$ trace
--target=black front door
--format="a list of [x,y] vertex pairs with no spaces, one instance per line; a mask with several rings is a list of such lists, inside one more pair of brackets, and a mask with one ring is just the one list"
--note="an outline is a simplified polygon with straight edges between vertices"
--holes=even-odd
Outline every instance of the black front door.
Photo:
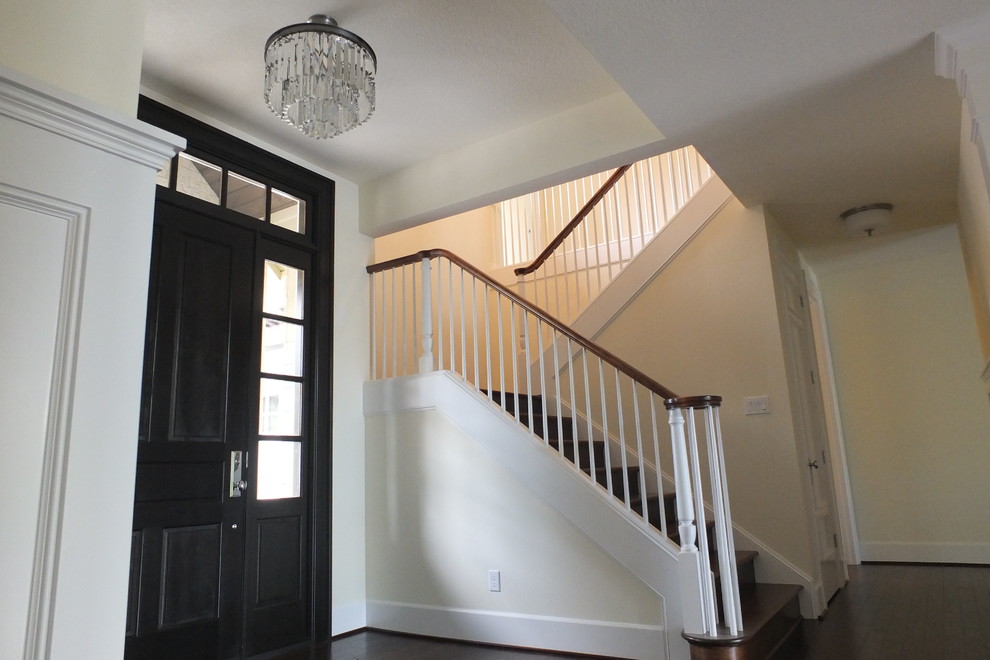
[[331,278],[333,182],[146,99],[140,99],[139,118],[186,137],[190,148],[160,174],[153,237],[141,418],[137,456],[126,657],[223,660],[250,657],[288,647],[324,641],[329,637]]
[[309,640],[308,465],[309,401],[307,272],[311,272],[310,255],[205,214],[159,201],[156,211],[146,344],[145,382],[136,474],[128,658],[240,658]]

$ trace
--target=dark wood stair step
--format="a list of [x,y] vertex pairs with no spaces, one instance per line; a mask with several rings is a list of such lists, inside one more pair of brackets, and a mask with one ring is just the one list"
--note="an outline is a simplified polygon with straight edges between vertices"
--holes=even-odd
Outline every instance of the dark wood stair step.
[[681,633],[691,646],[691,660],[763,660],[772,658],[781,659],[794,657],[793,653],[801,646],[801,618],[798,597],[800,585],[768,584],[756,583],[741,587],[741,606],[743,614],[743,630],[739,635],[731,636],[726,631],[714,637]]
[[572,439],[566,439],[562,440],[555,438],[551,438],[548,442],[550,446],[559,451],[562,444],[563,447],[563,454],[565,458],[573,463],[575,454],[575,444],[577,445],[577,454],[579,458],[579,464],[581,468],[590,467],[592,454],[593,454],[596,467],[605,465],[605,443],[601,440],[594,440],[590,443],[585,440],[579,440],[575,443]]
[[[661,529],[660,519],[661,513],[660,495],[650,495],[645,498],[650,524],[657,529]],[[676,526],[676,514],[675,503],[676,497],[674,493],[664,493],[662,497],[663,501],[662,511],[666,519],[666,524],[668,529]],[[637,497],[631,501],[631,508],[637,513],[642,515],[643,511],[643,498]]]
[[[512,414],[515,413],[517,400],[520,413],[528,413],[531,399],[534,414],[543,414],[543,395],[536,395],[518,394],[510,392],[492,391],[490,395],[491,400],[501,406],[504,397],[506,411]],[[481,390],[484,395],[489,396],[488,390]]]
[[[573,422],[571,417],[558,417],[555,415],[547,415],[539,414],[534,410],[532,425],[532,429],[535,434],[540,437],[546,439],[567,441],[573,439]],[[521,424],[530,427],[529,415],[527,410],[519,412],[519,420]],[[546,426],[547,432],[543,431]]]
[[[608,488],[608,473],[611,472],[612,490],[613,494],[620,499],[625,500],[625,496],[624,473],[628,475],[630,498],[639,498],[639,476],[640,468],[637,466],[630,466],[625,468],[619,467],[612,467],[611,469],[603,467],[596,467],[595,472],[595,478],[598,484],[604,487]],[[591,471],[590,466],[582,466],[582,471],[590,475]]]

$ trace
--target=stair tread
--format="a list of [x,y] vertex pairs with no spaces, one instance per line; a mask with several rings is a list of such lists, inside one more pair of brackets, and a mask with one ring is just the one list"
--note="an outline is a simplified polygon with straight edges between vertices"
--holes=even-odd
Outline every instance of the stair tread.
[[683,632],[682,636],[693,644],[700,646],[733,646],[745,643],[759,634],[768,623],[796,599],[801,587],[793,584],[756,583],[742,586],[740,591],[743,616],[743,631],[737,635],[729,635],[726,631],[715,636],[709,636]]
[[[747,550],[735,550],[735,562],[737,566],[742,566],[749,562],[754,561],[758,555],[757,551]],[[718,563],[717,556],[712,556],[711,561],[711,567],[713,575],[717,578],[720,576],[720,567]]]

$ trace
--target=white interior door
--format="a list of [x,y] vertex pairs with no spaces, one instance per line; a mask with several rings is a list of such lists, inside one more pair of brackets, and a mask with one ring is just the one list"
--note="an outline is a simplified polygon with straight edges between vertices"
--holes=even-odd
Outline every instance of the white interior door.
[[783,301],[782,335],[789,373],[795,429],[804,454],[806,477],[809,481],[815,549],[820,566],[821,595],[825,603],[846,583],[846,573],[832,479],[833,463],[828,444],[813,333],[803,270],[796,261],[787,258],[788,252],[780,248],[777,252],[778,284]]

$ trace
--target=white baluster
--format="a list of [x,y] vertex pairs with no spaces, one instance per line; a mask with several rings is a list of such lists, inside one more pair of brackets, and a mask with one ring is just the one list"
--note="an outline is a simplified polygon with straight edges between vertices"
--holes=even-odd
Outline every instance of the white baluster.
[[445,356],[443,321],[443,275],[440,258],[438,259],[436,273],[437,273],[436,286],[437,290],[436,295],[436,304],[434,305],[436,316],[436,321],[434,325],[434,333],[437,357],[436,370],[444,370]]
[[645,456],[643,450],[642,431],[639,407],[639,399],[637,391],[637,384],[635,380],[630,380],[632,388],[633,407],[636,437],[636,442],[638,465],[638,488],[643,508],[642,510],[644,522],[649,523],[647,505],[646,473]]
[[392,361],[392,368],[391,377],[395,377],[398,375],[397,370],[397,357],[398,353],[397,344],[397,314],[396,307],[397,303],[396,286],[396,272],[393,268],[390,272],[391,290],[391,321],[392,339],[391,343]]
[[468,380],[467,351],[466,346],[465,296],[464,291],[464,269],[459,266],[459,283],[460,305],[460,331],[461,353],[461,368],[460,375],[466,380]]
[[[455,319],[454,294],[453,296],[454,279],[452,275],[453,262],[447,261],[447,275],[448,293],[447,297],[449,340],[447,351],[449,356],[449,370],[456,373],[456,351],[454,323]],[[441,308],[443,303],[441,298]]]
[[[493,391],[492,382],[493,378],[492,371],[492,355],[490,306],[491,298],[489,285],[484,282],[483,287],[482,303],[484,306],[484,315],[485,321],[484,325],[485,341],[486,373],[487,392],[490,399],[493,397]],[[505,396],[500,397],[504,408]],[[499,354],[501,354],[501,346],[499,346]]]
[[590,384],[587,355],[587,349],[581,348],[584,381],[585,401],[585,412],[587,439],[589,450],[589,465],[591,478],[595,480],[596,462],[594,447],[593,417],[590,390]]
[[602,424],[602,432],[605,443],[604,460],[605,464],[606,486],[607,492],[611,495],[613,491],[611,468],[611,439],[609,431],[607,404],[605,384],[605,372],[604,363],[601,357],[598,357],[598,366],[601,402]]
[[397,376],[406,375],[409,369],[409,353],[408,349],[409,329],[407,322],[407,298],[406,300],[407,287],[406,276],[407,268],[404,264],[401,268],[401,281],[400,285],[401,291],[401,323],[402,345],[402,363],[401,373],[394,374]]
[[575,391],[574,376],[574,356],[569,335],[566,339],[567,352],[566,350],[567,367],[569,379],[569,406],[572,419],[573,430],[572,437],[572,444],[574,455],[574,463],[577,468],[581,470],[581,464],[579,454],[580,441],[579,440],[579,428],[577,416],[577,400]]
[[526,392],[528,404],[528,417],[529,429],[531,433],[535,433],[535,426],[536,422],[533,407],[533,396],[534,392],[532,382],[532,372],[531,368],[532,362],[530,355],[529,322],[529,311],[522,307],[520,310],[524,346],[523,361],[522,365],[526,376]]
[[372,380],[378,379],[377,368],[378,347],[377,336],[377,320],[378,312],[376,296],[376,279],[379,275],[374,272],[371,276],[371,285],[369,289],[371,316],[370,326],[371,341],[370,372]]
[[418,360],[418,350],[417,333],[420,332],[422,326],[419,320],[420,311],[419,296],[421,284],[417,286],[417,275],[419,270],[414,263],[410,265],[411,279],[411,284],[410,289],[412,302],[411,306],[412,314],[412,324],[408,332],[411,338],[411,354],[412,365],[407,365],[408,373],[415,373],[419,371]]
[[536,321],[536,330],[538,345],[538,352],[539,376],[538,391],[542,398],[543,425],[544,437],[544,443],[549,445],[550,437],[549,418],[547,400],[547,394],[546,373],[544,363],[544,350],[542,321],[539,317],[535,317]]
[[422,312],[420,316],[422,323],[422,353],[419,359],[419,373],[428,373],[434,371],[433,344],[432,288],[431,267],[430,259],[425,257],[421,261]]
[[664,492],[662,478],[661,460],[659,444],[659,436],[655,397],[654,392],[650,391],[648,401],[650,410],[654,457],[656,472],[655,472],[657,491],[659,497],[658,506],[661,534],[666,537],[668,533],[667,529]]
[[473,333],[473,363],[474,383],[475,387],[480,388],[481,384],[481,379],[479,371],[479,356],[478,333],[478,316],[477,293],[477,278],[472,273],[471,280],[472,287],[471,292],[472,319]]
[[563,428],[562,393],[560,383],[560,378],[561,372],[558,353],[558,334],[555,328],[551,328],[550,336],[553,349],[553,377],[556,406],[558,430],[558,450],[561,456],[563,456],[565,447]]
[[516,348],[517,327],[515,307],[513,302],[510,298],[508,302],[509,306],[510,329],[512,340],[512,370],[513,386],[514,404],[513,404],[515,420],[519,423],[520,417],[519,395],[520,393],[519,372],[518,368],[519,360],[519,354]]
[[614,370],[615,377],[614,382],[616,393],[617,422],[619,437],[619,444],[622,472],[623,498],[627,509],[630,508],[630,492],[631,486],[629,482],[628,457],[627,458],[628,450],[626,444],[622,396],[619,369]]
[[[501,407],[504,412],[507,406],[507,396],[508,392],[506,388],[505,375],[505,358],[502,311],[502,293],[496,290],[495,293],[495,298],[497,325],[498,353],[499,379],[499,388],[501,392]],[[518,421],[518,415],[516,412],[516,418]],[[512,341],[514,341],[514,334]]]

